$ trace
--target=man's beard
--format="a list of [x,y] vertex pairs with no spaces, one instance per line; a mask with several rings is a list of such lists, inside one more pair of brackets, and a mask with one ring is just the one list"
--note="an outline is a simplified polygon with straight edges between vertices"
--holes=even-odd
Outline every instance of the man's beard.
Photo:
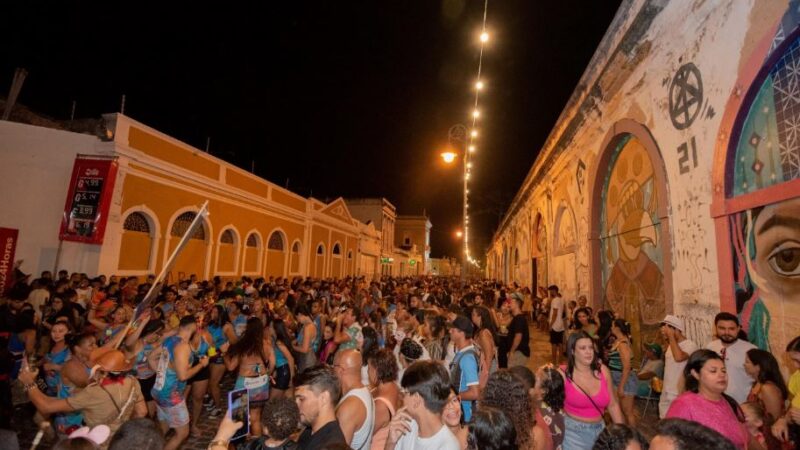
[[722,342],[728,344],[734,343],[738,338],[737,336],[721,335],[719,337]]

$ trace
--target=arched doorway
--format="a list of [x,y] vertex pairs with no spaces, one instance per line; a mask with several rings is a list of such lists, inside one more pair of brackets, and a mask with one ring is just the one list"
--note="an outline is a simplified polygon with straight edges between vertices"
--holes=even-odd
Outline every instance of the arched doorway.
[[236,274],[238,268],[238,264],[240,244],[239,236],[235,229],[231,228],[226,228],[220,235],[218,242],[216,267],[215,274],[228,275]]
[[592,272],[599,275],[592,280],[592,301],[606,309],[611,309],[631,323],[632,335],[641,336],[633,351],[640,356],[641,343],[656,341],[659,337],[659,325],[666,313],[672,311],[671,259],[666,177],[663,161],[656,145],[646,128],[632,121],[626,120],[615,125],[610,134],[594,168],[594,196],[591,200],[590,215],[592,222]]
[[[173,265],[172,271],[176,276],[178,281],[188,279],[193,273],[200,280],[207,278],[208,256],[211,248],[210,241],[210,232],[209,225],[205,219],[194,231]],[[170,234],[166,257],[168,258],[177,246],[183,236],[189,228],[197,215],[195,211],[186,211],[178,215],[174,220],[170,228]]]
[[278,230],[274,230],[269,237],[267,247],[267,261],[266,276],[284,276],[284,270],[286,263],[286,240],[282,232]]
[[535,231],[531,240],[531,273],[532,279],[531,288],[534,296],[538,288],[546,288],[548,285],[548,262],[547,229],[542,215],[537,213],[534,223]]

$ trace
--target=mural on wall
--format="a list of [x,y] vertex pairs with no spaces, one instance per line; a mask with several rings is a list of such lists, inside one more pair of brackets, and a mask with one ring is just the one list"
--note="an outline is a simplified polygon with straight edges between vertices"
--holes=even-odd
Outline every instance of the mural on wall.
[[536,285],[539,287],[544,287],[548,286],[547,249],[547,233],[543,218],[541,214],[537,214],[536,222],[536,230],[535,239],[532,239],[532,258],[536,259]]
[[800,38],[784,46],[783,52],[763,79],[754,84],[755,94],[746,110],[747,115],[741,123],[738,141],[730,144],[735,146],[735,158],[728,167],[730,184],[726,193],[732,198],[768,189],[756,195],[749,195],[743,199],[742,210],[728,217],[732,234],[733,275],[737,312],[750,341],[766,351],[781,352],[800,329],[800,302],[795,301],[800,294],[800,192],[795,192],[794,198],[786,199],[790,186],[775,190],[768,188],[800,178]]
[[665,315],[665,299],[662,262],[661,239],[661,228],[657,210],[659,195],[665,195],[657,185],[653,164],[644,146],[635,137],[627,136],[617,145],[611,158],[601,198],[602,212],[600,219],[601,233],[600,243],[601,267],[604,290],[603,307],[613,310],[630,322],[633,336],[643,336],[639,343],[656,341],[658,334],[658,325]]

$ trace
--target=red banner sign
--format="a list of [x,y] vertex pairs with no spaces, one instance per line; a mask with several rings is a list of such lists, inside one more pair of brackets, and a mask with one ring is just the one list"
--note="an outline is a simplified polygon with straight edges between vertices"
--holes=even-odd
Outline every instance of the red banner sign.
[[0,297],[12,286],[14,277],[15,252],[18,238],[18,229],[13,229],[0,227]]
[[75,161],[59,235],[60,240],[75,241],[96,244],[102,244],[117,171],[117,161],[112,159],[95,159],[78,156]]

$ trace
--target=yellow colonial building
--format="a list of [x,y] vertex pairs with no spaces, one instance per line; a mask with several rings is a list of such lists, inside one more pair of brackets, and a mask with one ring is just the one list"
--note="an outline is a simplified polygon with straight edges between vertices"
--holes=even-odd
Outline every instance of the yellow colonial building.
[[[61,130],[0,121],[0,149],[4,163],[0,167],[0,175],[5,181],[9,200],[0,212],[0,226],[20,230],[17,257],[28,261],[22,268],[27,272],[61,268],[93,274],[143,275],[160,272],[204,202],[208,201],[208,213],[183,250],[167,276],[173,282],[194,274],[201,280],[215,275],[230,278],[246,275],[253,277],[308,276],[323,278],[381,274],[380,253],[372,250],[387,232],[353,218],[343,198],[326,203],[314,198],[302,197],[121,114],[104,115],[105,135],[100,137]],[[102,159],[110,161],[115,169],[104,183],[108,204],[98,209],[105,227],[99,242],[77,242],[59,239],[59,225],[72,210],[64,206],[64,199],[73,194],[74,173],[70,176],[75,160]],[[407,262],[424,260],[423,256],[406,250],[396,256]]]

